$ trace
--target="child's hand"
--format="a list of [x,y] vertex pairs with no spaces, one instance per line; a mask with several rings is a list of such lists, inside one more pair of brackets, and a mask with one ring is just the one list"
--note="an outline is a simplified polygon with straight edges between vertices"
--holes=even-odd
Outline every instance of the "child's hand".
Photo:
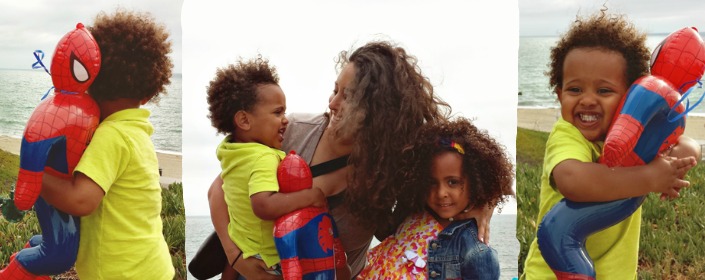
[[316,207],[325,207],[327,204],[327,200],[325,195],[321,189],[319,188],[314,187],[308,190],[309,193],[310,191],[310,196],[312,200],[312,202],[311,206]]
[[648,165],[652,172],[651,188],[652,192],[657,192],[662,193],[661,197],[677,198],[679,195],[680,188],[687,187],[691,184],[688,181],[682,180],[688,170],[695,166],[697,162],[694,157],[686,157],[679,159],[672,157],[661,155],[659,155],[651,162]]

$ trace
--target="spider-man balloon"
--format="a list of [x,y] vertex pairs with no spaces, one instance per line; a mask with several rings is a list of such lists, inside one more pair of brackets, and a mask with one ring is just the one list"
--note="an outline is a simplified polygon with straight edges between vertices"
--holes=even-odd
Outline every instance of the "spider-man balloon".
[[[651,64],[651,76],[643,76],[635,82],[624,97],[607,135],[600,162],[610,167],[642,165],[651,161],[660,153],[676,144],[679,136],[683,134],[685,127],[684,107],[679,101],[681,95],[699,81],[705,70],[705,45],[695,28],[684,28],[669,35],[653,52]],[[593,263],[585,247],[587,237],[601,230],[616,224],[632,215],[644,201],[645,196],[600,203],[578,203],[563,199],[552,208],[544,217],[537,232],[538,244],[543,257],[559,279],[595,279],[596,275]]]
[[[347,266],[346,257],[331,215],[327,213],[327,208],[317,207],[306,207],[282,216],[275,221],[274,230],[275,244],[282,263],[283,279],[335,279],[335,270]],[[305,161],[293,151],[282,160],[277,170],[277,175],[280,192],[287,193],[312,188],[312,176],[309,168]]]
[[41,189],[43,172],[47,171],[56,176],[71,180],[73,171],[99,123],[99,109],[96,103],[86,92],[98,73],[101,61],[99,48],[93,37],[82,24],[78,23],[75,29],[64,36],[57,45],[52,60],[51,71],[52,81],[55,87],[54,94],[43,100],[34,110],[25,129],[20,152],[20,168],[15,193],[15,205],[22,210],[27,210],[34,206],[43,235],[37,235],[28,242],[27,248],[14,255],[8,267],[0,271],[0,279],[42,279],[41,275],[50,275],[63,273],[71,268],[75,262],[78,250],[80,219],[62,212],[49,205],[39,196]]

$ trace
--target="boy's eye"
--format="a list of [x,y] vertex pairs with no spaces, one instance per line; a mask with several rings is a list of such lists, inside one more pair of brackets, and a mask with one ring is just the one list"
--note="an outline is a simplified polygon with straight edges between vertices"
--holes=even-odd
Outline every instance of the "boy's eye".
[[581,92],[580,88],[575,87],[571,87],[567,89],[567,92],[574,93],[579,93]]
[[601,88],[597,90],[598,94],[606,94],[614,92],[611,89],[607,88]]

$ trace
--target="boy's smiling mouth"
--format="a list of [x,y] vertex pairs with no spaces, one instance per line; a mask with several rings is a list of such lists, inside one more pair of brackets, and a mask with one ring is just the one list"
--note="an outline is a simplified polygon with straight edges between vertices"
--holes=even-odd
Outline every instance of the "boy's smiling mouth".
[[598,115],[593,113],[587,114],[589,113],[579,113],[578,115],[580,120],[583,122],[591,123],[592,122],[596,122],[598,119]]

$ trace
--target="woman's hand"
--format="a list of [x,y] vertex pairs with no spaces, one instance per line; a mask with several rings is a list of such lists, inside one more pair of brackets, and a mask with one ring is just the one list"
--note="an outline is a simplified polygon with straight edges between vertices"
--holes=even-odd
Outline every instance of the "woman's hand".
[[242,276],[248,279],[273,279],[271,280],[279,279],[283,279],[282,276],[273,275],[266,272],[267,266],[262,260],[252,257],[245,259],[244,260],[241,256],[235,263],[233,268]]
[[489,244],[490,234],[490,228],[489,224],[494,211],[494,207],[488,207],[484,205],[477,207],[471,209],[467,212],[462,213],[456,216],[456,219],[461,219],[459,220],[475,218],[478,226],[478,239],[485,244]]

